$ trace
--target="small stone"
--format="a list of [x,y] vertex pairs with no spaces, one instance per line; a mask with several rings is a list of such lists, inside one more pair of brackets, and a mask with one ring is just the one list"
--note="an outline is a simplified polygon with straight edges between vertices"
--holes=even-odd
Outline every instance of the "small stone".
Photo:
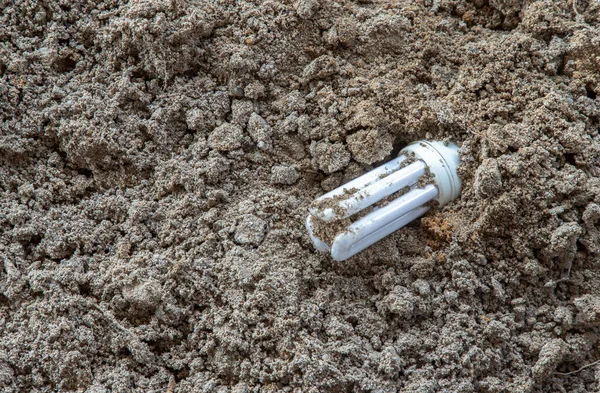
[[239,244],[245,244],[258,245],[264,239],[266,228],[266,222],[263,220],[253,215],[245,215],[238,224],[235,231],[234,238],[235,242]]
[[208,143],[210,148],[221,151],[228,151],[237,149],[242,146],[243,136],[243,130],[237,125],[225,123],[214,129],[208,138]]
[[271,171],[271,183],[275,184],[279,184],[290,185],[295,183],[298,179],[300,175],[295,168],[288,166],[279,165],[281,166],[274,166]]

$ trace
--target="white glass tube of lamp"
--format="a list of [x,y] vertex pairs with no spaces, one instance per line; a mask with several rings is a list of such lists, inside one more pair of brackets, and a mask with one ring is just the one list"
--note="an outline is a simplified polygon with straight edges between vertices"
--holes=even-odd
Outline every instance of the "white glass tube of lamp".
[[[453,143],[445,143],[437,141],[419,141],[411,144],[402,150],[397,158],[331,191],[315,200],[306,221],[306,227],[316,249],[323,252],[330,252],[334,259],[340,261],[345,260],[365,249],[424,214],[430,209],[429,202],[435,200],[443,206],[459,197],[461,190],[461,183],[457,173],[459,163],[458,146]],[[408,192],[381,208],[375,207],[372,212],[356,221],[336,236],[330,245],[315,234],[315,221],[320,220],[326,225],[330,222],[351,216],[406,187],[411,188]],[[428,171],[434,181],[418,189],[416,184]],[[402,169],[401,165],[409,155],[414,155],[415,161]],[[330,200],[337,200],[334,207],[326,203]]]

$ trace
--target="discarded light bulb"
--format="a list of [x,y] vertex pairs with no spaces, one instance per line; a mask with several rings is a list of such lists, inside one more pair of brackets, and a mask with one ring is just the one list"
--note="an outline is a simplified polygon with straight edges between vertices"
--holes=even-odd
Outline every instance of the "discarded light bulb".
[[[398,157],[316,199],[313,203],[306,221],[306,227],[317,250],[324,252],[330,252],[334,260],[343,261],[363,250],[426,213],[430,209],[429,202],[435,200],[441,207],[459,197],[461,190],[461,182],[457,173],[459,163],[458,146],[453,143],[448,144],[438,141],[419,141],[411,144],[403,149]],[[328,242],[325,228],[330,227],[351,216],[406,187],[410,190],[383,207],[374,207],[371,212],[335,234]],[[432,175],[429,183],[420,188],[417,183],[426,174]],[[414,155],[414,162],[401,167],[408,157]]]

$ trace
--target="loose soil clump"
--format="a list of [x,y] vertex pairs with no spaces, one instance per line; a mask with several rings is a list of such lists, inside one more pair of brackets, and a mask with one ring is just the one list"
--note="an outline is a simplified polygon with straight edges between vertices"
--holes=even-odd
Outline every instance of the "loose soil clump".
[[[480,392],[596,392],[600,389],[599,340],[600,314],[600,133],[600,3],[596,1],[498,0],[339,0],[65,1],[3,0],[0,17],[0,385],[5,392]],[[463,192],[459,200],[406,227],[348,261],[338,262],[314,250],[303,224],[313,199],[390,159],[408,143],[421,139],[452,139],[461,145]]]

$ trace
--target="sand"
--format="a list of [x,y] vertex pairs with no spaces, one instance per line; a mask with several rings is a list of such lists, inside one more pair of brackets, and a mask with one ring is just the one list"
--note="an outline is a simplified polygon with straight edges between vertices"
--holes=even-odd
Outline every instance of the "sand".
[[[0,318],[0,385],[3,392],[448,392],[596,392],[600,390],[600,295],[600,98],[600,3],[595,0],[338,0],[238,0],[41,1],[21,0],[0,2]],[[338,262],[315,251],[303,226],[311,200],[393,157],[406,143],[423,138],[454,140],[461,145],[462,198],[417,221],[348,261]]]

